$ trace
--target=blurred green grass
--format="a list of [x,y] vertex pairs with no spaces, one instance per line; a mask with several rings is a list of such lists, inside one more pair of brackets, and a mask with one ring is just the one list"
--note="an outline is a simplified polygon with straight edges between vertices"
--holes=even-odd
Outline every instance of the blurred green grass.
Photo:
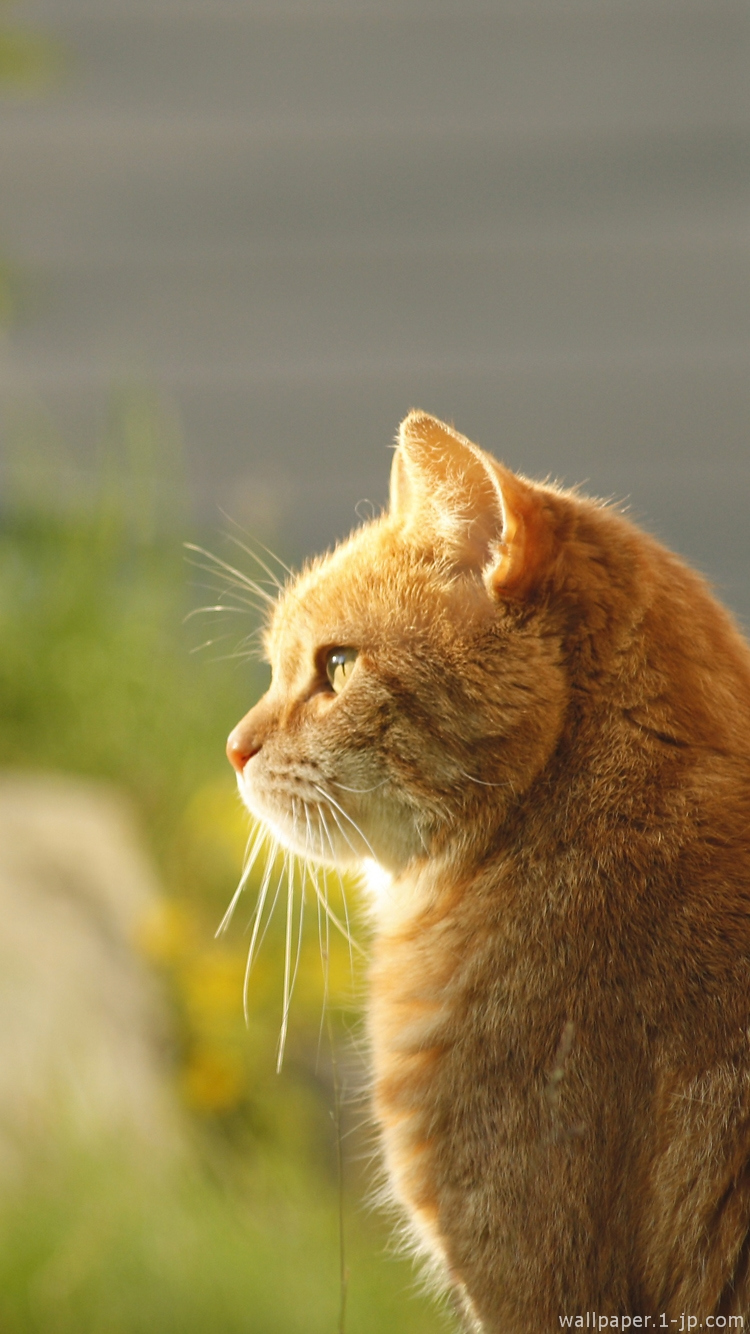
[[[205,635],[186,614],[215,595],[193,587],[182,538],[217,548],[217,534],[199,534],[185,516],[179,463],[155,398],[132,391],[120,396],[102,458],[85,485],[69,485],[55,450],[27,437],[12,451],[0,524],[0,766],[90,775],[111,781],[130,797],[161,873],[166,896],[140,934],[138,946],[167,981],[175,1018],[170,1073],[190,1126],[190,1152],[165,1163],[104,1142],[85,1152],[62,1131],[56,1143],[28,1147],[0,1203],[0,1329],[11,1332],[182,1331],[322,1332],[339,1330],[339,1198],[331,1058],[322,1013],[324,987],[314,910],[304,939],[284,1070],[274,1073],[281,1012],[283,921],[272,924],[252,980],[247,1027],[242,1016],[242,985],[252,884],[232,930],[217,942],[213,934],[238,880],[247,830],[223,747],[227,731],[264,688],[257,666],[231,654],[253,625],[237,615],[215,648],[191,652]],[[356,1334],[432,1331],[443,1324],[434,1307],[417,1295],[411,1266],[386,1254],[388,1232],[362,1203],[368,1172],[354,1159],[365,1151],[354,1126],[362,1107],[344,1113],[347,1157],[344,1214],[350,1286],[346,1331]],[[345,1080],[352,1065],[341,1035],[356,1029],[360,980],[352,974],[347,945],[331,935],[328,985],[329,1010]]]
[[[326,1189],[275,1161],[249,1173],[234,1163],[231,1183],[213,1178],[198,1166],[146,1175],[116,1151],[96,1156],[71,1150],[65,1158],[41,1157],[21,1189],[0,1203],[0,1329],[46,1334],[226,1334],[337,1334],[340,1327],[336,1213]],[[353,1216],[347,1254],[349,1270],[346,1329],[355,1334],[424,1334],[445,1326],[415,1295],[413,1278],[405,1261],[372,1256],[377,1233]]]
[[[217,1181],[198,1167],[146,1176],[114,1150],[106,1157],[71,1151],[65,1159],[42,1159],[20,1189],[0,1204],[0,1329],[45,1334],[219,1334],[336,1334],[340,1328],[336,1215],[326,1190],[275,1162],[249,1173],[235,1165],[231,1183]],[[345,1328],[355,1334],[424,1334],[445,1326],[415,1295],[413,1278],[405,1261],[373,1257],[374,1232],[355,1217],[349,1231],[347,1262],[350,1271]]]

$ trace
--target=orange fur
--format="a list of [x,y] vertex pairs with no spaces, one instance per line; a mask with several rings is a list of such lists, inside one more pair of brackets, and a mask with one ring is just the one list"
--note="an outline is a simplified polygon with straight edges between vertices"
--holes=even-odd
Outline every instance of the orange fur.
[[[394,1195],[410,1218],[418,1245],[438,1259],[476,1329],[534,1333],[560,1328],[559,1316],[587,1312],[675,1317],[750,1312],[750,650],[700,578],[620,514],[582,496],[519,479],[456,432],[420,412],[405,420],[393,465],[390,510],[305,571],[278,601],[267,636],[274,683],[229,739],[247,805],[303,854],[346,863],[373,857],[391,876],[377,902],[369,1016],[375,1111]],[[340,694],[326,682],[325,655],[336,646],[357,649],[356,665]]]

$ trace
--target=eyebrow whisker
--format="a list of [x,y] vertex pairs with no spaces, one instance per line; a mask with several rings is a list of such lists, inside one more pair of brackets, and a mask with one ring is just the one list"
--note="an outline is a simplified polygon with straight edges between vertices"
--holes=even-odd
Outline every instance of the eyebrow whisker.
[[227,539],[238,547],[249,556],[263,569],[278,592],[283,592],[283,585],[267,564],[258,556],[256,552],[249,547],[233,534],[227,534]]
[[259,584],[244,573],[212,553],[192,543],[184,543],[186,549],[205,557],[211,564],[207,566],[196,562],[197,567],[215,573],[219,569],[232,576],[239,582],[239,586],[248,589],[272,607],[276,602],[276,598]]

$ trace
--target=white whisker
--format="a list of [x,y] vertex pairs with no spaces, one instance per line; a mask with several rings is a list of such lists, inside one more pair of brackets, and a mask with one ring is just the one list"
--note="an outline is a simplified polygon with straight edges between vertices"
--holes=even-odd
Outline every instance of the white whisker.
[[[253,922],[253,929],[249,947],[243,986],[243,1010],[246,1024],[249,1023],[248,992],[249,982],[256,951],[257,942],[263,915],[263,911],[278,850],[278,840],[273,839],[269,851],[268,858],[256,904]],[[278,893],[278,885],[268,920],[272,917]],[[261,941],[265,938],[267,923]]]
[[349,787],[341,783],[331,779],[326,780],[331,784],[345,791],[357,794],[367,794],[379,789],[389,781],[387,777],[380,782],[369,788],[359,788]]
[[[278,878],[271,907],[257,947],[256,954],[260,953],[273,917],[279,897],[284,876],[284,867],[282,863],[282,868]],[[280,846],[277,841],[276,845],[277,853],[281,850]]]
[[[323,917],[321,905],[321,893],[315,884],[316,894],[316,902],[319,948],[324,983],[320,1022],[316,1055],[316,1075],[318,1070],[322,1040],[323,1031],[327,1010],[329,979],[328,941],[324,947],[323,938]],[[328,919],[326,915],[326,928],[328,928]]]
[[235,567],[230,565],[214,554],[192,543],[185,543],[185,548],[205,557],[212,565],[199,567],[214,572],[219,569],[232,576],[238,581],[240,587],[247,588],[269,605],[275,605],[276,598],[260,585]]
[[306,826],[305,851],[305,866],[307,867],[308,861],[312,854],[311,850],[314,844],[312,833],[309,811],[307,803],[303,799],[303,804]]
[[[246,648],[230,653],[221,655],[211,660],[216,662],[233,661],[262,661],[262,651],[260,647],[256,646],[255,648]],[[223,638],[229,637],[225,635]]]
[[336,810],[332,807],[330,813],[342,837],[345,841],[350,849],[356,857],[360,855],[354,847],[345,830],[338,815]]
[[277,1061],[277,1074],[281,1070],[286,1039],[291,993],[290,985],[291,979],[291,943],[293,919],[293,854],[285,853],[285,868],[287,880],[287,902],[284,961],[283,1005],[282,1022],[279,1039]]
[[[245,862],[240,880],[227,909],[215,933],[215,939],[226,930],[230,922],[237,904],[262,846],[266,839],[265,829],[261,828],[256,831],[255,838],[250,852]],[[253,837],[251,833],[248,845]]]
[[[325,915],[325,958],[326,962],[325,973],[325,992],[326,998],[328,993],[330,950],[330,927],[332,916],[329,906],[330,901],[329,897],[327,868],[322,867],[323,885],[323,901],[327,908]],[[350,938],[349,943],[350,949],[354,943]],[[333,918],[335,923],[335,914]]]
[[[293,994],[299,969],[302,945],[305,896],[305,882],[304,865],[301,870],[300,881],[300,904],[297,948],[296,957],[292,976],[290,994],[290,1001]],[[295,864],[299,864],[298,858]]]
[[[345,888],[340,872],[335,868],[341,891],[346,917],[346,926],[339,918],[330,905],[327,889],[328,882],[326,868],[322,867],[326,893],[322,892],[316,878],[311,874],[310,879],[317,896],[321,901],[326,918],[326,924],[330,920],[346,941],[350,951],[355,950],[364,957],[365,952],[352,935],[348,926],[348,913]],[[331,856],[335,861],[335,850],[322,811],[317,808],[317,814],[325,830],[326,838],[331,849]],[[326,932],[328,940],[328,925],[326,925]]]
[[295,578],[294,571],[272,550],[263,543],[256,539],[257,545],[279,565],[290,577]]
[[[348,910],[348,903],[343,879],[337,865],[335,868],[341,891],[342,900],[346,925],[345,936],[349,945],[350,965],[350,969],[353,975],[353,960],[352,947],[355,943],[351,935]],[[331,836],[327,823],[323,809],[319,808],[319,815],[335,860],[335,853]],[[363,953],[359,946],[355,946]],[[335,819],[335,812],[332,812]]]
[[[253,612],[257,616],[264,618],[268,615],[268,608],[264,605],[257,603],[247,596],[246,589],[238,592],[231,587],[216,588],[206,585],[193,585],[225,597],[234,598],[240,605],[235,607],[227,606],[221,609],[228,611],[232,610],[246,615],[248,610]],[[195,568],[208,568],[191,561]]]
[[317,878],[318,868],[311,864],[310,856],[315,844],[312,829],[310,814],[307,802],[303,801],[306,826],[306,837],[305,841],[306,855],[302,867],[302,891],[304,897],[305,877],[309,878],[314,890],[316,909],[319,948],[324,984],[319,1031],[316,1055],[316,1074],[320,1057],[323,1030],[327,1009],[329,978],[329,919],[327,910],[325,915],[326,931],[326,943],[325,948],[323,943],[322,900],[327,904],[327,894],[321,891]]
[[[202,651],[209,647],[211,647],[231,637],[229,633],[225,633],[225,634],[210,638],[199,645],[192,647],[189,651],[191,655]],[[223,660],[221,659],[213,659],[216,660]]]
[[[375,861],[378,861],[377,856],[363,832],[357,824],[330,794],[317,784],[314,785],[328,803],[346,819],[362,840]],[[361,853],[358,853],[344,833],[343,828],[339,825],[342,835],[355,855],[361,858]],[[335,812],[333,812],[335,819]]]
[[244,613],[242,608],[224,604],[214,604],[195,608],[185,615],[183,619],[183,625],[196,616],[208,613],[223,612],[233,612],[239,614]]
[[270,880],[271,868],[273,863],[270,857],[266,867],[256,903],[253,918],[253,929],[247,957],[243,982],[243,1011],[246,1026],[249,1022],[249,1009],[248,1004],[249,984],[255,953],[255,948]]
[[254,550],[241,541],[235,536],[231,534],[227,534],[228,540],[233,543],[253,559],[268,576],[271,582],[278,592],[283,592],[283,585],[267,564],[261,559]]
[[[294,573],[274,551],[268,547],[256,537],[252,536],[252,540],[284,570],[289,575],[294,577]],[[242,532],[247,534],[247,530],[223,509],[219,507],[220,512],[227,521]],[[249,549],[249,554],[256,556],[253,551]],[[230,534],[226,535],[231,538]]]

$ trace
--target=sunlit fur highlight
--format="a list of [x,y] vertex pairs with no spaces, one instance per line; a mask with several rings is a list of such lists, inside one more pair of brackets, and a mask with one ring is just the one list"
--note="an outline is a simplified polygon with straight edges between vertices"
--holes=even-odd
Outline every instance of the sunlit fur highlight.
[[[473,1328],[491,1334],[559,1330],[559,1316],[589,1311],[672,1318],[750,1312],[750,651],[733,623],[698,575],[613,509],[556,487],[529,483],[432,417],[412,412],[403,425],[393,465],[390,508],[287,584],[272,608],[266,638],[273,684],[229,738],[245,802],[294,854],[330,866],[372,865],[374,934],[369,1009],[373,1106],[392,1192],[422,1252],[431,1256]],[[356,667],[338,696],[326,686],[324,655],[337,646],[357,649]],[[285,973],[285,1023],[294,968],[290,926]],[[254,948],[261,935],[262,904],[253,931]]]

